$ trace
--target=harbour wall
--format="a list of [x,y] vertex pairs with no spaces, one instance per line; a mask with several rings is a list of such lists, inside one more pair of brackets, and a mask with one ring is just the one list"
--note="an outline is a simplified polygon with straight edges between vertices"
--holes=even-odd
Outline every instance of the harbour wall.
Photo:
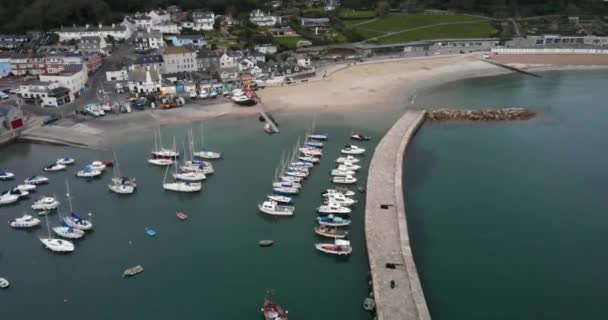
[[375,149],[368,173],[365,222],[365,229],[367,246],[377,318],[379,320],[430,320],[430,315],[418,275],[411,249],[407,224],[402,180],[403,172],[403,159],[409,143],[425,119],[426,110],[408,110],[393,126],[386,134]]

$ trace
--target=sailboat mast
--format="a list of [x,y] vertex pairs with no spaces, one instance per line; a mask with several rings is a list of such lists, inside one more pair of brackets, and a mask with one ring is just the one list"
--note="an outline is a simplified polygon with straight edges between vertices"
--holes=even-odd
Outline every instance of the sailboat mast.
[[162,139],[160,124],[158,126],[159,145],[161,149],[164,149]]
[[201,127],[201,148],[204,148],[205,147],[204,140],[204,132],[203,123],[202,121],[200,125]]
[[70,193],[68,180],[66,178],[66,194],[69,204],[70,209],[70,213],[73,212],[72,202]]
[[119,166],[117,158],[116,152],[114,152],[114,165],[115,169],[114,170],[114,174],[115,178],[118,178],[120,175],[119,170]]

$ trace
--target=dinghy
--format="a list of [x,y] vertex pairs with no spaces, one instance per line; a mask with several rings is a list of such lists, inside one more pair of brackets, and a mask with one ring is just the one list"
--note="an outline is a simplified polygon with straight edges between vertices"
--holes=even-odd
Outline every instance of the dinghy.
[[370,137],[360,133],[353,133],[350,138],[353,140],[362,141],[369,141],[371,139]]
[[4,278],[0,278],[0,288],[5,289],[3,288],[7,288],[11,285],[10,284],[8,280]]
[[177,213],[176,211],[176,216],[181,220],[185,220],[189,217],[188,216],[186,213],[179,211]]
[[0,171],[0,180],[6,180],[13,179],[15,177],[14,173],[5,171]]
[[37,185],[44,184],[49,182],[49,180],[47,177],[41,176],[32,176],[24,180],[25,185],[26,184],[30,184]]
[[74,158],[64,157],[65,158],[60,158],[56,160],[57,165],[58,164],[65,165],[70,165],[75,163],[75,159]]
[[320,251],[331,254],[338,255],[350,255],[352,252],[352,248],[349,241],[339,239],[335,239],[335,243],[319,243],[315,244],[315,248]]
[[123,273],[123,277],[131,277],[142,272],[143,271],[143,267],[139,265],[126,269]]
[[262,310],[265,320],[288,320],[288,312],[285,310],[279,305],[274,302],[269,298],[265,298]]

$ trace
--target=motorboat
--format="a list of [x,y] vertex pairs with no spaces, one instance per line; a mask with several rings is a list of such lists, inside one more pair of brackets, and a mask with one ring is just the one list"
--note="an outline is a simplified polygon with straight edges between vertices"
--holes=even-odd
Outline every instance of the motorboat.
[[101,161],[94,161],[88,166],[93,170],[103,171],[105,170],[107,166]]
[[269,200],[257,205],[258,206],[259,210],[264,213],[271,215],[282,216],[290,216],[294,214],[295,208],[294,206],[279,205],[276,201]]
[[35,201],[31,207],[34,210],[41,210],[45,211],[57,209],[61,203],[58,201],[53,197],[44,197],[40,199],[36,201]]
[[348,235],[348,231],[336,228],[337,227],[331,228],[327,226],[318,226],[314,228],[315,233],[322,236],[329,238],[344,238]]
[[0,171],[0,180],[6,180],[13,179],[15,177],[14,173],[6,171]]
[[8,288],[10,285],[9,281],[7,279],[3,278],[0,277],[0,288],[5,289],[3,288]]
[[15,218],[15,219],[9,222],[9,225],[14,228],[32,228],[37,226],[42,222],[37,218],[35,218],[30,215],[25,214],[21,217]]
[[173,175],[174,179],[185,181],[195,182],[202,181],[206,179],[206,175],[204,173],[195,171],[188,171],[190,172],[186,172],[174,173]]
[[287,176],[281,176],[280,175],[279,180],[287,182],[298,182],[298,183],[303,181],[305,179],[301,177]]
[[58,164],[67,165],[71,165],[75,163],[75,159],[73,158],[67,157],[63,157],[65,158],[60,158],[56,160],[57,165]]
[[345,163],[339,164],[337,168],[335,169],[342,170],[347,170],[356,171],[362,168],[361,167],[361,166],[356,164],[352,164],[352,163],[347,162]]
[[289,176],[305,178],[309,176],[309,173],[307,172],[292,171],[288,171],[284,174],[287,176]]
[[314,134],[310,134],[306,137],[310,140],[325,141],[328,139],[328,135],[327,134],[313,133]]
[[52,172],[61,171],[66,169],[66,165],[55,163],[56,164],[51,164],[44,167],[43,170],[43,171]]
[[231,99],[232,101],[238,105],[247,106],[252,106],[256,104],[256,101],[248,96],[243,94],[243,95],[232,96]]
[[323,142],[319,141],[318,141],[308,140],[310,141],[306,141],[305,144],[306,146],[316,148],[323,148],[324,144]]
[[357,179],[352,176],[348,175],[346,176],[335,176],[331,178],[331,182],[337,184],[353,184],[357,182]]
[[198,95],[199,98],[203,99],[207,99],[209,97],[209,93],[205,90],[201,90],[199,94]]
[[151,158],[153,159],[148,159],[148,163],[159,166],[167,166],[172,165],[174,161],[172,159],[164,158]]
[[369,141],[371,139],[370,137],[365,135],[361,133],[352,133],[350,137],[352,140],[363,141]]
[[349,206],[353,205],[358,202],[357,201],[351,198],[344,196],[345,195],[341,193],[337,193],[332,195],[325,198],[324,203],[335,203],[342,206]]
[[264,316],[265,320],[288,320],[288,311],[284,310],[281,306],[277,304],[269,298],[265,298],[263,306],[261,310]]
[[312,156],[299,156],[298,159],[299,160],[301,161],[310,163],[315,164],[320,162],[320,159]]
[[178,192],[183,192],[188,193],[193,192],[197,192],[201,191],[202,187],[202,183],[198,182],[176,181],[175,182],[165,183],[163,183],[163,188],[166,190]]
[[356,174],[356,172],[351,170],[343,170],[337,169],[333,169],[330,171],[330,175],[333,176],[351,176],[355,174]]
[[289,204],[292,202],[292,198],[290,197],[278,195],[267,195],[267,198],[272,201],[283,204]]
[[208,96],[211,99],[215,99],[217,97],[218,93],[214,90],[210,90]]
[[322,150],[317,148],[311,147],[302,147],[304,148],[299,148],[299,151],[305,156],[322,156]]
[[37,187],[36,185],[32,184],[22,184],[18,185],[14,188],[23,191],[28,191],[26,192],[34,191]]
[[349,155],[359,155],[365,153],[366,150],[363,148],[358,147],[354,145],[346,145],[342,150],[341,148],[341,153]]
[[82,230],[75,228],[67,226],[58,226],[52,228],[53,232],[59,236],[68,239],[78,239],[82,238],[85,234],[86,233]]
[[90,166],[85,166],[83,170],[78,171],[76,174],[77,177],[90,178],[96,177],[101,175],[103,171],[94,169]]
[[325,190],[322,194],[323,197],[328,197],[336,195],[342,195],[348,197],[354,196],[355,194],[355,192],[351,190],[344,188],[342,189],[329,189]]
[[282,195],[294,195],[299,193],[300,189],[296,188],[284,187],[273,187],[273,191],[277,194]]
[[341,205],[335,202],[330,202],[317,208],[318,213],[331,214],[347,214],[351,213],[351,209]]
[[348,226],[351,222],[350,220],[331,214],[328,214],[330,215],[318,217],[317,219],[319,224],[323,226],[338,227],[344,226]]
[[31,194],[27,191],[16,188],[11,189],[13,190],[7,191],[7,192],[14,195],[18,196],[20,198],[24,198],[29,196]]
[[40,240],[45,247],[50,250],[56,252],[70,252],[74,251],[75,247],[73,243],[67,240],[52,238],[48,237],[50,238],[40,238]]
[[320,251],[331,254],[338,255],[350,255],[352,252],[352,248],[350,244],[350,241],[346,240],[339,239],[335,239],[335,243],[319,243],[315,244],[315,248]]
[[210,160],[221,159],[222,156],[221,153],[217,152],[209,151],[205,149],[202,149],[204,150],[198,152],[194,152],[193,156],[196,158],[206,159]]
[[44,184],[49,182],[49,180],[47,177],[41,176],[32,176],[24,180],[25,185],[26,184],[30,184],[37,185]]
[[291,182],[279,181],[277,182],[273,182],[272,185],[274,187],[282,187],[295,188],[299,189],[303,186],[300,183],[296,182]]
[[292,162],[291,161],[290,166],[295,167],[301,167],[310,168],[314,167],[314,164],[310,162],[300,161],[296,161],[298,162]]
[[126,269],[123,273],[123,277],[131,277],[142,272],[143,271],[143,267],[140,265],[139,265]]
[[352,164],[354,164],[360,162],[360,159],[357,158],[351,155],[348,155],[344,157],[340,157],[336,159],[336,162],[339,163],[344,163],[348,162]]
[[73,212],[68,216],[63,217],[63,220],[66,225],[70,227],[85,231],[90,230],[94,227],[93,226],[92,222],[88,221],[89,220],[84,219],[75,213]]

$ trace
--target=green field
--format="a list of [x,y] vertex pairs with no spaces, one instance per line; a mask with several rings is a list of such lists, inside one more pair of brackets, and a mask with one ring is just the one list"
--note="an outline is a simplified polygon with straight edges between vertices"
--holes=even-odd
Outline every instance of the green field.
[[465,38],[484,38],[492,36],[496,30],[490,24],[484,21],[463,24],[447,25],[435,26],[392,35],[378,39],[377,42],[381,44],[401,43],[421,40],[434,39]]
[[375,11],[367,10],[343,10],[339,13],[338,17],[345,20],[352,19],[368,19],[373,18],[377,15]]
[[303,37],[299,36],[290,36],[288,37],[274,37],[274,41],[275,43],[283,46],[289,49],[293,49],[297,48],[297,42],[301,40],[305,40]]
[[389,15],[360,26],[369,29],[384,32],[392,32],[396,31],[441,23],[449,23],[471,21],[478,21],[483,20],[482,18],[464,15]]

